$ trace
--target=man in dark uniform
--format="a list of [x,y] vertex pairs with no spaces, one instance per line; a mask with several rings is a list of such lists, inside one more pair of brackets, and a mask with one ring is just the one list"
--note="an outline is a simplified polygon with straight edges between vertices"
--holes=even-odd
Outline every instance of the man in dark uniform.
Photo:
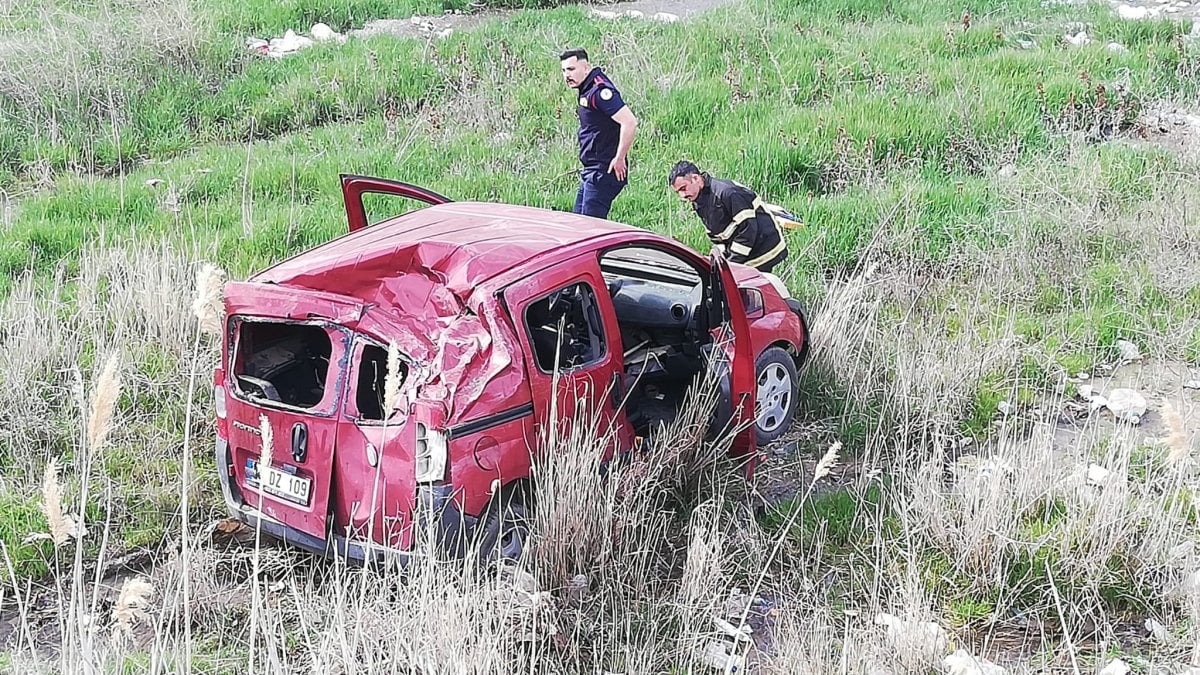
[[637,120],[612,82],[600,68],[591,66],[585,49],[570,49],[559,55],[565,84],[577,90],[579,126],[578,135],[580,161],[582,165],[581,180],[573,212],[607,219],[612,202],[627,183],[627,155],[635,137]]
[[721,248],[730,260],[767,272],[788,257],[783,227],[799,227],[800,223],[796,217],[780,208],[763,202],[752,190],[736,182],[712,177],[702,172],[692,162],[680,161],[670,170],[668,184],[686,201],[691,202],[696,213],[704,224],[710,240]]

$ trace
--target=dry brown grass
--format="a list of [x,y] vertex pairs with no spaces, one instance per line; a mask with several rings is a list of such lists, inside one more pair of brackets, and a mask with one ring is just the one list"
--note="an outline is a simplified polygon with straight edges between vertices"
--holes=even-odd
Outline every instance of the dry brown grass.
[[98,119],[122,119],[129,114],[121,93],[127,90],[128,79],[149,68],[169,66],[193,66],[204,31],[203,18],[187,0],[134,0],[130,2],[105,1],[83,5],[53,2],[42,3],[35,11],[34,29],[17,30],[0,14],[0,97],[11,99],[35,126],[47,126],[53,135],[60,112],[55,106],[66,105],[88,110]]

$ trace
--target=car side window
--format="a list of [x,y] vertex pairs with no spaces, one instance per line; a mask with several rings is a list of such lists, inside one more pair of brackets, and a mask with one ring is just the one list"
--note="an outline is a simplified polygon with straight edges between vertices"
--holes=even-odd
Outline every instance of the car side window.
[[[362,347],[357,367],[357,376],[355,384],[354,402],[360,420],[369,421],[383,421],[387,416],[384,406],[385,390],[388,376],[387,363],[388,357],[387,350],[377,345],[366,344]],[[401,361],[398,375],[401,385],[407,377],[408,373],[407,364]]]
[[598,362],[605,356],[606,342],[595,293],[590,285],[584,282],[576,282],[531,302],[525,309],[525,319],[536,361],[542,371],[548,373],[582,367]]

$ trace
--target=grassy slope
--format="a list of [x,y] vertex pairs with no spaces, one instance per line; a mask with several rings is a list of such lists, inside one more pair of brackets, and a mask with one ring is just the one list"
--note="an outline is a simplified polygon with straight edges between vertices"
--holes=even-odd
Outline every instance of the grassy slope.
[[[523,13],[432,43],[376,38],[309,50],[280,61],[257,60],[240,52],[244,32],[275,32],[322,18],[343,29],[372,16],[438,8],[361,2],[327,15],[313,2],[174,5],[193,18],[202,38],[175,52],[139,42],[108,54],[71,42],[93,76],[82,84],[50,66],[35,75],[9,67],[0,94],[0,185],[26,193],[0,247],[0,283],[10,295],[22,272],[34,273],[34,288],[52,288],[55,269],[78,274],[87,249],[165,241],[221,263],[236,277],[336,235],[344,228],[336,174],[368,173],[418,182],[456,198],[510,201],[567,209],[574,195],[573,100],[557,79],[555,52],[565,44],[586,44],[616,80],[642,120],[630,186],[615,204],[613,217],[702,245],[700,228],[663,186],[665,169],[680,156],[754,186],[773,201],[795,206],[814,226],[794,234],[786,281],[814,303],[861,263],[874,262],[927,290],[883,297],[878,329],[908,331],[913,323],[952,347],[967,339],[995,344],[1016,334],[1024,346],[971,371],[939,410],[946,428],[983,435],[1000,400],[1046,389],[1058,368],[1081,369],[1110,356],[1117,338],[1137,338],[1163,356],[1200,361],[1200,286],[1187,279],[1167,283],[1125,232],[1091,223],[1135,219],[1184,168],[1170,153],[1116,144],[1085,146],[1075,138],[1132,119],[1144,101],[1195,94],[1195,57],[1179,38],[1189,25],[1121,22],[1102,9],[1046,8],[1039,2],[975,3],[966,29],[962,6],[944,2],[754,2],[723,8],[687,24],[594,21],[577,7]],[[152,542],[165,528],[173,507],[173,463],[157,477],[138,470],[137,447],[148,437],[167,448],[181,441],[179,394],[159,385],[186,356],[186,340],[165,351],[136,347],[132,369],[147,381],[123,402],[141,426],[122,436],[112,461],[121,513],[154,512],[156,517],[117,519],[124,543]],[[818,363],[808,382],[814,417],[827,416],[847,443],[866,446],[879,414],[896,412]],[[23,573],[40,571],[40,552],[16,545],[36,515],[35,475],[3,486],[7,510],[0,531]],[[999,280],[988,276],[991,263],[1011,266],[1052,245],[1076,256],[1072,271],[1024,270]],[[63,348],[61,359],[90,370],[101,347],[80,327],[80,340]],[[1096,45],[1069,48],[1058,36],[1082,11]],[[42,457],[10,441],[3,454],[12,465],[35,468]],[[39,427],[48,447],[70,452],[72,433]],[[1002,165],[1016,164],[1024,178],[1005,184],[995,174]],[[41,26],[60,17],[15,17],[12,26]],[[1085,202],[1091,209],[1074,229],[1070,209]],[[1130,47],[1126,55],[1104,49],[1109,39]],[[882,374],[902,376],[902,364],[886,362]],[[1042,265],[1064,260],[1033,255]]]

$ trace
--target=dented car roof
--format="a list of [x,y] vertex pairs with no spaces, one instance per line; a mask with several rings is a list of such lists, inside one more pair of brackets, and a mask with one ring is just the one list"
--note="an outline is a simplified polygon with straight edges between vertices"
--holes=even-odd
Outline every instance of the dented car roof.
[[620,233],[650,234],[628,225],[568,213],[523,206],[473,202],[455,202],[423,208],[348,234],[293,257],[252,277],[251,281],[273,283],[347,295],[371,303],[412,308],[435,298],[416,297],[402,280],[421,275],[435,286],[443,286],[465,306],[472,291],[487,280],[520,266],[549,251],[560,250],[605,235]]

